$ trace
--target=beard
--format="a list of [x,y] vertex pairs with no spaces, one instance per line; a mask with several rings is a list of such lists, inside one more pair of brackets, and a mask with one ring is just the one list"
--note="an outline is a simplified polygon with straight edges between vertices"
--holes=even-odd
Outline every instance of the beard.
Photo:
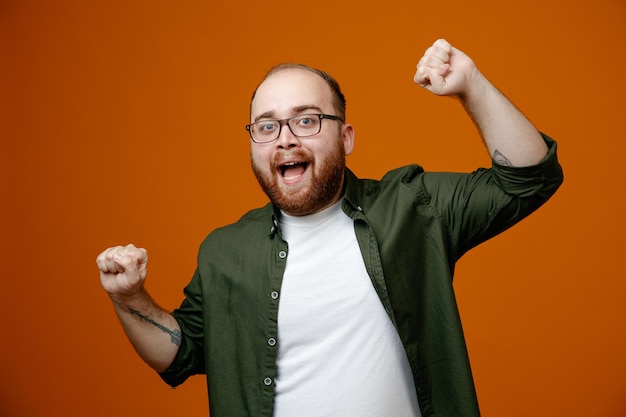
[[252,169],[261,187],[272,203],[287,214],[294,215],[308,215],[319,211],[327,207],[336,201],[343,187],[343,181],[346,163],[345,149],[342,142],[337,141],[334,148],[329,151],[321,162],[313,161],[302,152],[293,152],[293,156],[305,157],[308,162],[307,167],[310,177],[309,183],[304,185],[298,184],[292,187],[281,187],[279,181],[278,168],[275,163],[271,164],[270,172],[264,172],[252,158]]

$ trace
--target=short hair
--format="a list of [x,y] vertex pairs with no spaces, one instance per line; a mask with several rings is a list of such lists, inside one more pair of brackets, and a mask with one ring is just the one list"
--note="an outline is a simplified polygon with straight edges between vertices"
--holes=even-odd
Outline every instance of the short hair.
[[263,82],[272,75],[283,70],[294,69],[300,69],[308,71],[318,75],[325,81],[330,88],[333,98],[333,104],[337,112],[337,116],[342,118],[345,122],[346,106],[346,100],[337,81],[329,74],[324,71],[302,64],[296,63],[282,63],[271,68],[265,75],[261,83],[257,86],[252,95],[250,106],[256,95],[258,89]]

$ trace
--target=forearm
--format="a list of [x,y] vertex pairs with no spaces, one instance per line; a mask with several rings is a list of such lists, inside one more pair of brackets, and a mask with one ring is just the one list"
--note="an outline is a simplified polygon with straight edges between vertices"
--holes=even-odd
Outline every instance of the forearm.
[[144,290],[129,298],[111,297],[113,305],[128,338],[138,354],[149,366],[158,372],[163,371],[169,367],[176,355],[181,342],[181,332],[178,323],[171,314],[157,305],[146,291]]
[[476,125],[492,158],[497,164],[514,166],[518,167],[536,165],[547,153],[548,149],[541,135],[528,119],[495,87],[476,69],[466,91],[458,95],[466,111]]

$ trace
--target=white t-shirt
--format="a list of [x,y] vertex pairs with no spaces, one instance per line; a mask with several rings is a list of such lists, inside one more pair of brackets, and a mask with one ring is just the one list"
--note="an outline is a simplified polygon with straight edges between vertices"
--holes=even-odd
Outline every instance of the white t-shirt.
[[278,317],[278,351],[274,417],[378,417],[382,416],[405,417],[420,416],[414,383],[406,355],[396,330],[381,303],[366,271],[356,238],[353,222],[341,209],[341,201],[324,211],[306,217],[294,217],[283,214],[281,220],[282,234],[290,247],[281,292]]

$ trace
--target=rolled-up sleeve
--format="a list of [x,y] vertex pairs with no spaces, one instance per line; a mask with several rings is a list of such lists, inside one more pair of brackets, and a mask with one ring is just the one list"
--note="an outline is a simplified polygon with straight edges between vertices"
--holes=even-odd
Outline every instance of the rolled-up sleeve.
[[173,312],[173,315],[177,321],[181,329],[181,343],[176,356],[169,368],[164,371],[159,373],[160,377],[168,384],[173,387],[180,385],[190,376],[205,373],[204,352],[204,340],[202,296],[199,273],[197,271],[189,284],[185,289],[185,298],[180,307]]
[[548,152],[544,158],[536,165],[525,167],[515,167],[500,165],[493,162],[492,167],[495,181],[501,189],[510,194],[517,197],[526,197],[533,196],[546,202],[552,196],[563,182],[563,172],[557,157],[557,143],[549,137],[542,134],[545,141],[548,146]]

